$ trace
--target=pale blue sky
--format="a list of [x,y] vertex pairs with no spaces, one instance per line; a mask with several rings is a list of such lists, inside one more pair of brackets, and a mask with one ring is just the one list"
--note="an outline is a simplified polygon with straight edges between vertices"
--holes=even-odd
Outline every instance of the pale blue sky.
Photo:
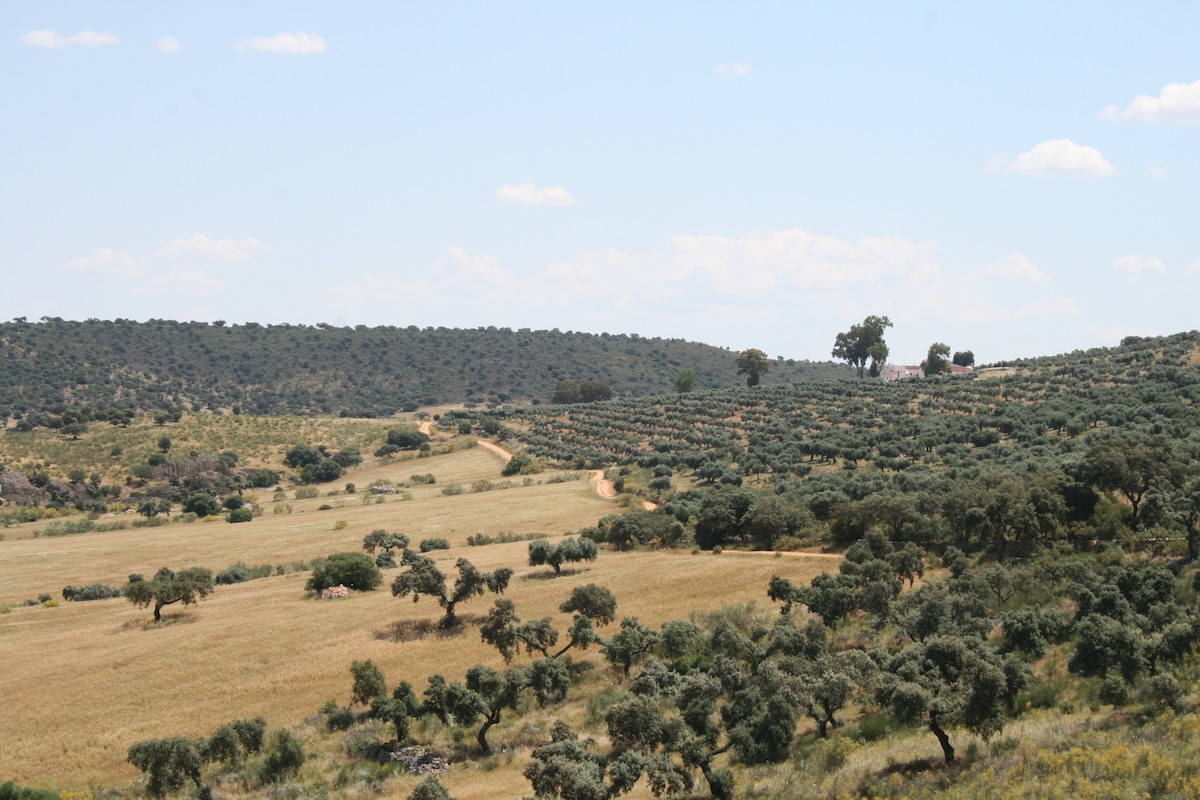
[[915,363],[933,340],[973,351],[984,361],[1116,344],[1122,336],[1200,328],[1200,3],[1028,3],[377,3],[213,2],[203,4],[48,2],[0,5],[0,250],[3,260],[0,319],[41,316],[467,327],[491,325],[678,337],[794,358],[827,359],[836,333],[869,314],[890,315],[892,361]]

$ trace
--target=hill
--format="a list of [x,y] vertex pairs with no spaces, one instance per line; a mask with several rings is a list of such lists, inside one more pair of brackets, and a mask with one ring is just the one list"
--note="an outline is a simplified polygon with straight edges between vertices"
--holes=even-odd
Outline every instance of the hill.
[[[191,780],[220,797],[412,797],[419,780],[387,756],[405,742],[447,757],[443,783],[456,798],[546,797],[879,798],[1196,797],[1200,662],[1200,334],[1193,332],[1002,365],[981,375],[896,382],[837,380],[559,405],[424,410],[409,420],[199,413],[137,415],[73,430],[13,427],[0,438],[0,484],[30,489],[0,510],[0,637],[14,646],[0,685],[16,724],[0,728],[0,772],[32,785],[91,787],[60,798],[144,796],[146,784],[124,757],[135,740],[207,755]],[[378,561],[399,600],[372,590],[326,601],[303,589],[331,551],[359,551],[386,529],[405,535],[404,554]],[[161,624],[113,593],[132,571],[147,576],[159,565],[219,570],[231,580],[196,607],[169,606]],[[298,740],[306,763],[276,777],[262,754],[219,757],[221,722],[260,715]],[[351,664],[368,658],[383,671],[374,698],[351,703]],[[308,472],[297,453],[346,462],[336,482]],[[451,579],[462,603],[457,626],[438,623]],[[504,568],[503,599],[482,595]],[[588,538],[599,560],[575,560]],[[603,590],[616,596],[620,612],[603,610]],[[622,494],[609,500],[598,471]]]
[[[696,371],[696,389],[732,388],[745,382],[737,373],[733,353],[718,347],[675,339],[644,338],[636,335],[480,328],[354,327],[206,323],[163,320],[70,321],[48,317],[37,323],[18,321],[0,323],[0,419],[12,412],[29,413],[82,405],[117,409],[234,408],[252,414],[336,414],[388,416],[400,409],[446,403],[549,402],[558,381],[604,381],[618,397],[631,397],[671,392],[673,379],[685,368]],[[848,368],[834,364],[775,360],[762,382],[772,384],[849,375]]]

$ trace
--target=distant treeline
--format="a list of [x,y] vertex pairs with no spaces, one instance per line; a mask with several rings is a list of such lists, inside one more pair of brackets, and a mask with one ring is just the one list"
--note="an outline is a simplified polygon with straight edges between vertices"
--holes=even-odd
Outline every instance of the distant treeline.
[[[55,412],[73,406],[146,410],[224,408],[252,414],[338,414],[372,416],[441,403],[549,402],[560,381],[598,381],[608,385],[618,398],[671,393],[680,371],[695,370],[697,390],[740,386],[734,353],[718,347],[676,339],[647,338],[632,334],[597,334],[488,327],[472,329],[306,325],[231,325],[202,322],[108,320],[69,321],[54,317],[31,323],[21,318],[0,325],[0,418],[33,412]],[[762,381],[768,384],[846,377],[851,372],[842,365],[776,359]]]

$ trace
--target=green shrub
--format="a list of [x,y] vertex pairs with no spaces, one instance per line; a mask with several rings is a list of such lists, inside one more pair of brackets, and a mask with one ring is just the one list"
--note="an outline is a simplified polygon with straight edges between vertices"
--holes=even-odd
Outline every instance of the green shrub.
[[408,800],[454,800],[449,793],[436,777],[430,776],[417,786],[409,796]]
[[1103,703],[1115,706],[1124,706],[1129,702],[1131,695],[1130,685],[1120,676],[1113,674],[1105,677],[1099,686],[1098,698]]
[[86,601],[107,599],[121,596],[121,591],[117,587],[101,583],[94,583],[83,587],[65,586],[62,591],[63,598],[68,601]]
[[442,495],[448,496],[461,495],[464,491],[461,485],[455,483],[453,484],[448,484],[442,488]]
[[78,520],[57,520],[49,524],[41,533],[42,536],[51,537],[57,536],[72,535],[90,532],[96,528],[95,523],[89,519],[82,519]]
[[302,742],[287,730],[279,730],[272,736],[271,745],[263,762],[260,777],[264,783],[274,783],[297,770],[306,762]]
[[244,507],[240,507],[230,511],[226,517],[227,521],[232,524],[250,522],[253,518],[253,513],[252,509]]
[[436,477],[431,473],[425,473],[423,474],[414,474],[409,477],[409,482],[414,485],[427,485],[436,483]]
[[19,786],[9,779],[0,785],[0,800],[59,800],[59,793],[48,790],[42,790]]
[[447,550],[451,547],[449,541],[443,538],[430,538],[422,540],[419,544],[419,548],[422,553],[438,550]]
[[320,492],[316,487],[310,486],[302,486],[297,488],[296,488],[294,496],[296,500],[316,498]]
[[356,591],[370,591],[376,589],[383,581],[383,575],[371,557],[361,552],[343,552],[330,555],[324,562],[314,569],[313,574],[305,585],[306,590],[319,593],[326,588],[341,585]]

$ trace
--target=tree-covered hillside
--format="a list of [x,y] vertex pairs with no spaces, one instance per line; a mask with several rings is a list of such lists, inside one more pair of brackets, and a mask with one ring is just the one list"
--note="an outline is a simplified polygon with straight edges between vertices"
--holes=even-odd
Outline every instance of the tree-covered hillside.
[[[257,414],[345,412],[354,415],[389,415],[400,409],[454,402],[549,402],[559,381],[598,381],[607,384],[618,398],[670,393],[681,371],[694,370],[696,389],[728,388],[742,384],[733,353],[721,348],[676,339],[503,328],[462,329],[402,327],[272,325],[128,320],[78,322],[46,317],[40,322],[0,322],[0,417],[88,404],[96,408],[232,408]],[[838,365],[775,359],[762,381],[767,385],[848,375],[850,371]]]

